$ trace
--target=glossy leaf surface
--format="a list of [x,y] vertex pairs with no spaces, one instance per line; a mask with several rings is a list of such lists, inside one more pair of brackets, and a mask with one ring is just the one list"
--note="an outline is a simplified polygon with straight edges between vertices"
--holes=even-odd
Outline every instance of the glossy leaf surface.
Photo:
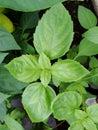
[[52,113],[51,108],[51,104],[56,95],[55,96],[55,92],[48,86],[47,87],[42,85],[41,83],[34,83],[30,85],[25,89],[25,90],[22,96],[22,101],[24,108],[28,114],[30,119],[31,119],[32,122],[39,122],[43,121],[48,118],[51,113]]
[[35,32],[34,37],[34,45],[38,53],[44,52],[50,59],[54,59],[58,58],[62,56],[69,50],[71,43],[73,39],[73,24],[70,16],[68,12],[62,4],[56,4],[56,5],[50,8],[43,16],[41,20],[40,20]]
[[86,29],[89,29],[96,26],[97,22],[97,19],[95,15],[91,10],[86,8],[87,7],[81,6],[79,6],[78,11],[78,18],[81,25],[83,27]]
[[61,60],[57,62],[52,65],[52,73],[51,71],[53,78],[54,76],[57,80],[66,82],[70,82],[79,80],[88,74],[89,74],[89,71],[86,69],[81,65],[77,62],[72,60],[66,59],[68,60]]
[[40,70],[38,64],[38,60],[36,56],[28,55],[22,55],[22,56],[15,58],[6,65],[5,66],[14,77],[19,80],[25,82],[30,82],[35,81],[39,78],[40,72]]

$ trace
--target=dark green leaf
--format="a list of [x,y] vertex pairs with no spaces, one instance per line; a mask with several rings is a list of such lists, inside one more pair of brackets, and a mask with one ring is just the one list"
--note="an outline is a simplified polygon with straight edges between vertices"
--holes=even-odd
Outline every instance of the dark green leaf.
[[56,95],[55,96],[55,92],[48,86],[44,87],[46,86],[44,86],[40,83],[34,83],[30,85],[29,85],[25,90],[22,96],[22,101],[24,108],[28,114],[30,118],[32,121],[33,122],[41,122],[47,119],[52,112],[51,109],[51,104]]
[[68,60],[61,60],[57,62],[52,65],[52,72],[51,72],[53,77],[56,77],[54,78],[60,81],[67,82],[69,82],[76,81],[81,79],[88,74],[89,74],[89,71],[86,69],[81,65],[77,62],[76,61],[67,59]]
[[0,62],[1,64],[4,59],[9,53],[6,53],[0,52]]
[[89,64],[89,67],[92,68],[97,68],[98,66],[98,59],[94,57],[91,57]]
[[97,18],[93,12],[89,9],[85,8],[87,7],[79,6],[78,11],[78,18],[81,25],[83,27],[86,29],[89,29],[96,26],[97,22]]
[[62,4],[57,4],[51,8],[44,14],[37,27],[34,36],[34,45],[38,53],[44,52],[50,59],[55,59],[60,57],[64,55],[69,50],[71,43],[73,39],[73,24],[70,16],[68,12]]
[[37,12],[32,13],[34,12],[27,12],[29,13],[24,13],[22,14],[20,24],[21,22],[22,30],[25,31],[27,29],[31,29],[35,27],[37,24],[39,19],[38,14]]
[[0,104],[5,101],[5,100],[9,97],[11,96],[0,92]]
[[40,69],[38,65],[38,60],[36,56],[28,55],[22,55],[22,56],[15,58],[6,65],[5,66],[14,77],[19,80],[23,82],[30,82],[35,81],[39,78],[40,74]]
[[28,85],[29,84],[24,83],[19,81],[14,78],[13,77],[7,70],[8,69],[4,68],[4,67],[1,63],[0,68],[0,91],[10,93],[8,94],[20,93],[22,89]]
[[31,12],[32,11],[44,9],[50,7],[55,4],[59,2],[66,1],[64,0],[51,0],[53,1],[50,0],[46,0],[48,1],[44,0],[40,0],[42,1],[38,0],[37,1],[35,0],[22,0],[18,1],[16,0],[8,1],[10,0],[3,1],[5,0],[0,0],[0,6],[2,7],[9,8],[20,11]]
[[20,50],[20,48],[18,44],[16,42],[14,38],[7,30],[2,27],[0,27],[0,51],[14,50]]
[[9,128],[4,124],[2,125],[0,125],[0,130],[9,130]]
[[[4,121],[4,117],[5,117],[7,113],[7,109],[5,103],[6,102],[2,102],[0,105],[0,121],[4,122],[2,121]],[[0,130],[1,130],[1,129],[0,128]]]

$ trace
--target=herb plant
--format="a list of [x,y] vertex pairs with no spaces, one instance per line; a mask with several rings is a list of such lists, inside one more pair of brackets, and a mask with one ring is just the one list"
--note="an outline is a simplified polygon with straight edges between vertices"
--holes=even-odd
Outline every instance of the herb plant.
[[[12,130],[14,126],[14,130],[24,130],[21,124],[21,120],[18,121],[17,118],[17,113],[20,118],[21,119],[25,113],[23,115],[17,110],[14,111],[10,110],[8,113],[7,108],[11,109],[11,107],[9,101],[13,96],[18,94],[22,96],[22,103],[25,110],[30,119],[34,123],[38,123],[42,122],[46,124],[47,130],[52,128],[48,126],[47,121],[51,114],[53,114],[54,118],[60,121],[66,120],[68,122],[69,126],[68,130],[97,130],[98,118],[98,103],[91,106],[87,106],[85,102],[89,95],[86,89],[90,83],[97,85],[98,83],[98,68],[98,61],[95,55],[98,54],[97,48],[98,46],[98,38],[97,34],[98,32],[97,21],[96,17],[92,11],[82,6],[79,6],[78,11],[78,18],[81,26],[87,30],[82,34],[83,38],[77,46],[72,44],[74,36],[73,26],[73,22],[69,13],[66,9],[61,2],[65,0],[59,0],[51,2],[49,0],[46,2],[45,0],[41,3],[39,3],[32,1],[30,5],[30,1],[24,0],[27,2],[24,4],[20,4],[24,2],[22,0],[16,3],[16,0],[9,2],[8,1],[4,2],[0,0],[0,5],[3,7],[7,7],[15,10],[27,12],[31,11],[35,11],[46,8],[50,7],[45,13],[39,21],[38,13],[34,12],[29,12],[27,17],[24,13],[22,16],[21,23],[22,30],[18,30],[20,34],[13,33],[13,35],[9,32],[4,27],[0,26],[0,63],[1,61],[0,70],[1,74],[0,75],[0,108],[2,113],[0,116],[0,120],[6,124],[0,125],[0,130]],[[6,56],[12,56],[12,52],[9,51],[15,50],[15,52],[20,52],[20,56],[16,57],[15,56],[8,61],[7,60]],[[31,36],[29,31],[34,29],[35,27],[32,44],[27,44]],[[82,59],[84,56],[86,59],[86,63],[89,59],[88,67],[84,65]],[[59,90],[58,94],[55,90],[53,86]],[[32,22],[32,17],[36,19]],[[17,39],[17,35],[21,37]],[[24,23],[29,21],[29,24]]]

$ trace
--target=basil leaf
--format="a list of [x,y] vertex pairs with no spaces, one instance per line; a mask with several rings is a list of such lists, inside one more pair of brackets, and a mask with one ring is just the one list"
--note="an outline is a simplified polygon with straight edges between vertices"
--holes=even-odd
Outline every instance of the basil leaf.
[[82,120],[88,117],[87,113],[85,111],[79,110],[75,110],[75,116],[77,119]]
[[76,121],[72,123],[68,129],[69,130],[84,130],[84,128],[80,121]]
[[56,77],[54,78],[60,81],[67,82],[69,82],[76,81],[81,79],[88,74],[89,74],[89,71],[86,69],[81,65],[77,62],[72,60],[66,59],[68,60],[60,60],[52,65],[52,69],[51,72],[53,77]]
[[[2,121],[3,122],[6,115],[7,114],[7,110],[5,102],[2,102],[0,105],[0,121]],[[0,128],[0,130],[1,130],[1,129]]]
[[82,123],[85,129],[88,130],[97,130],[97,128],[95,124],[91,119],[87,118],[88,119],[84,119],[84,121]]
[[95,27],[94,27],[85,32],[82,36],[86,38],[88,40],[94,43],[98,44],[98,26],[97,26]]
[[5,94],[1,92],[0,93],[0,104],[5,101],[9,96],[10,98],[10,95]]
[[6,65],[5,66],[14,77],[19,80],[23,82],[30,82],[35,81],[39,78],[40,74],[40,69],[38,65],[38,60],[36,56],[28,55],[22,55],[22,56],[15,58]]
[[80,42],[79,49],[79,51],[77,57],[82,56],[90,56],[98,54],[98,50],[95,48],[98,48],[98,44],[94,44],[96,43],[90,41],[85,38]]
[[86,29],[89,29],[95,26],[96,26],[97,22],[97,18],[93,12],[89,9],[87,9],[87,8],[83,6],[79,6],[78,11],[78,18],[81,25],[83,27]]
[[0,28],[0,51],[14,50],[20,50],[20,48],[18,44],[16,42],[14,38],[11,34],[11,33],[8,32],[5,28],[1,27]]
[[9,130],[13,130],[14,127],[14,130],[24,130],[24,128],[15,120],[8,115],[6,115],[4,120],[9,129]]
[[82,102],[82,98],[77,92],[73,91],[67,91],[69,92],[64,92],[57,95],[53,102],[52,106],[52,110],[55,118],[59,120],[66,120],[70,123],[72,123],[76,119],[74,114],[76,109],[78,109],[80,106]]
[[71,43],[73,39],[73,24],[70,16],[68,12],[62,4],[56,4],[56,5],[52,7],[44,14],[37,27],[34,36],[34,45],[38,53],[44,52],[50,59],[55,59],[60,57],[64,55],[69,50]]
[[9,53],[6,53],[0,52],[0,62],[1,64],[4,59]]
[[47,119],[52,112],[51,109],[51,104],[56,95],[55,94],[55,93],[52,88],[48,87],[50,86],[45,86],[40,83],[36,83],[38,82],[34,83],[28,86],[23,93],[22,97],[22,101],[24,108],[28,114],[28,115],[32,122],[41,122]]
[[43,9],[50,7],[55,4],[59,2],[62,2],[66,0],[51,0],[53,1],[50,0],[46,0],[48,1],[44,0],[39,1],[41,0],[34,1],[36,0],[21,0],[19,1],[15,0],[11,1],[7,0],[6,1],[2,0],[0,0],[0,6],[3,7],[12,9],[25,12],[30,12]]
[[87,112],[90,119],[91,119],[96,123],[98,123],[98,104],[94,104],[96,105],[92,105],[88,107],[87,108]]

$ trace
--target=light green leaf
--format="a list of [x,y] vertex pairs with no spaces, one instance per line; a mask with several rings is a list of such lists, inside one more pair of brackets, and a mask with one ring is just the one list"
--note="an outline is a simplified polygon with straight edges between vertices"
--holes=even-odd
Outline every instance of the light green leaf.
[[51,69],[51,64],[49,58],[43,53],[41,53],[39,57],[39,65],[41,69]]
[[69,130],[84,130],[84,129],[80,121],[75,121],[75,123],[74,121],[68,129]]
[[79,110],[75,110],[75,116],[77,119],[82,120],[88,117],[87,113],[85,111]]
[[9,96],[10,98],[10,95],[5,94],[1,92],[0,93],[0,104],[5,101]]
[[82,122],[82,124],[86,130],[97,130],[97,128],[95,124],[91,119],[87,118],[88,119],[84,119]]
[[92,56],[98,54],[98,50],[95,48],[98,48],[98,44],[94,44],[96,43],[90,41],[85,38],[80,42],[79,47],[79,51],[77,57],[82,56]]
[[0,91],[5,93],[5,92],[9,94],[11,94],[20,93],[22,89],[26,87],[28,84],[26,83],[21,82],[17,80],[14,78],[13,77],[4,66],[4,65],[1,64],[0,67]]
[[9,53],[6,53],[0,52],[0,62],[1,64],[4,59]]
[[[4,121],[4,117],[5,117],[7,113],[7,109],[5,103],[6,102],[2,102],[0,105],[0,121],[4,122],[2,121]],[[0,128],[0,130],[1,130],[1,129]]]
[[24,128],[15,120],[8,115],[6,115],[4,120],[9,129],[10,130],[14,130],[12,129],[17,130],[24,130]]
[[14,38],[11,34],[11,33],[8,32],[5,28],[1,27],[0,28],[0,51],[14,50],[20,50],[20,48],[18,44],[16,42]]
[[40,0],[42,1],[38,0],[37,1],[35,0],[22,0],[18,1],[16,0],[8,1],[10,0],[3,1],[5,0],[0,0],[0,6],[3,7],[12,9],[25,12],[30,12],[43,9],[50,7],[55,4],[59,2],[62,2],[66,0],[51,0],[53,1],[50,0],[46,0],[48,1],[44,0]]
[[86,69],[81,65],[77,62],[76,61],[67,59],[68,60],[61,60],[57,62],[52,65],[52,71],[51,72],[53,77],[54,77],[58,80],[65,82],[69,82],[76,81],[81,79],[88,74],[89,74],[89,71]]
[[92,105],[88,107],[87,108],[87,112],[90,119],[91,119],[96,123],[98,123],[98,104],[94,104],[96,105]]
[[98,26],[97,26],[95,27],[94,27],[85,32],[82,36],[86,38],[88,40],[94,43],[98,44]]
[[22,56],[15,58],[6,65],[5,66],[14,77],[19,80],[25,82],[30,82],[35,81],[39,78],[40,74],[40,69],[38,65],[38,60],[36,56],[28,55],[22,55]]
[[68,91],[68,92],[61,93],[57,95],[53,102],[52,106],[52,110],[55,118],[59,120],[66,120],[70,123],[74,121],[75,121],[75,118],[76,120],[74,113],[76,108],[77,110],[80,106],[82,102],[82,97],[76,92],[72,91]]
[[48,85],[51,79],[51,72],[48,70],[42,70],[40,77],[41,83],[46,86]]
[[52,88],[51,89],[48,85],[47,87],[42,85],[41,83],[34,83],[30,85],[25,89],[25,91],[23,93],[22,97],[22,101],[24,108],[28,114],[28,115],[32,122],[41,122],[47,119],[52,112],[51,109],[51,104],[56,95],[55,94],[55,93]]
[[97,68],[98,66],[98,59],[94,57],[91,57],[89,64],[89,67],[93,69],[93,68]]
[[71,43],[73,39],[73,24],[70,16],[68,12],[62,4],[57,4],[51,8],[44,14],[37,27],[34,36],[34,45],[38,53],[44,52],[50,59],[55,59],[60,57],[64,55],[69,50]]
[[79,6],[78,11],[78,19],[82,27],[86,29],[89,29],[96,26],[97,22],[97,18],[93,12],[89,9],[87,9],[87,8],[83,6]]

